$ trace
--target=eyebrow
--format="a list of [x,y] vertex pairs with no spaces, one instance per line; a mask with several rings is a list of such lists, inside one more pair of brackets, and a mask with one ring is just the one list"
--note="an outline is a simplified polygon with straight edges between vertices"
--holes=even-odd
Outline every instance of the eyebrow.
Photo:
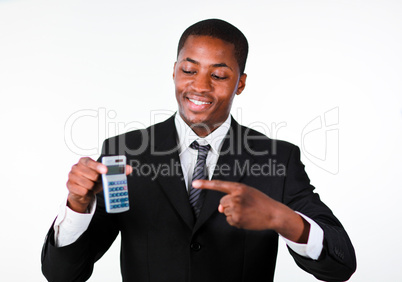
[[[228,64],[222,63],[216,63],[218,64],[213,64],[212,67],[223,67],[228,68],[233,71],[232,68],[227,65]],[[201,64],[199,62],[192,59],[188,57],[182,60],[183,61],[187,61],[194,64],[199,65]]]

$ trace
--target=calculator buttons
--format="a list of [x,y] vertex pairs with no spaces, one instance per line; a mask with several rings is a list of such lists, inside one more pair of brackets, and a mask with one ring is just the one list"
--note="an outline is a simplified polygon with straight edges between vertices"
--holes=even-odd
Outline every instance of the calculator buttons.
[[127,185],[127,181],[109,181],[108,184],[110,209],[117,209],[129,207],[128,194]]

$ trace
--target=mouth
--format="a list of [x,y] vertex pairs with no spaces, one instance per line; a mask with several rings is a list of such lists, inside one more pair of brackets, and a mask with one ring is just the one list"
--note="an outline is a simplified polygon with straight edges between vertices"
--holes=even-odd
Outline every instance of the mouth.
[[185,94],[181,97],[185,100],[182,100],[183,102],[182,106],[188,111],[192,112],[194,114],[200,114],[210,110],[215,104],[214,98],[206,95],[201,95],[190,93],[182,93]]
[[198,100],[189,98],[187,98],[189,101],[198,106],[205,105],[209,105],[213,103],[211,102],[202,101]]

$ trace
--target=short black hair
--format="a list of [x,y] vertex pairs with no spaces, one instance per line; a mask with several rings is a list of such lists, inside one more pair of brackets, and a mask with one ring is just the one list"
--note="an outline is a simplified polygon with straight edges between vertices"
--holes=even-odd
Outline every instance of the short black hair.
[[187,28],[183,33],[179,41],[177,52],[177,56],[178,56],[186,41],[188,37],[192,35],[197,36],[209,36],[220,39],[229,43],[234,44],[235,50],[235,56],[240,70],[240,74],[244,73],[248,52],[248,43],[246,38],[242,32],[237,28],[231,24],[225,21],[218,19],[208,19],[196,23]]

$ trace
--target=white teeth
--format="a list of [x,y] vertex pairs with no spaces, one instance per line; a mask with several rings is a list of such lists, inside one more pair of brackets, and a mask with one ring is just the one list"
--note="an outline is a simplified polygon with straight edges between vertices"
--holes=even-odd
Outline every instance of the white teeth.
[[204,102],[192,99],[189,99],[191,102],[197,105],[210,104],[210,102]]

